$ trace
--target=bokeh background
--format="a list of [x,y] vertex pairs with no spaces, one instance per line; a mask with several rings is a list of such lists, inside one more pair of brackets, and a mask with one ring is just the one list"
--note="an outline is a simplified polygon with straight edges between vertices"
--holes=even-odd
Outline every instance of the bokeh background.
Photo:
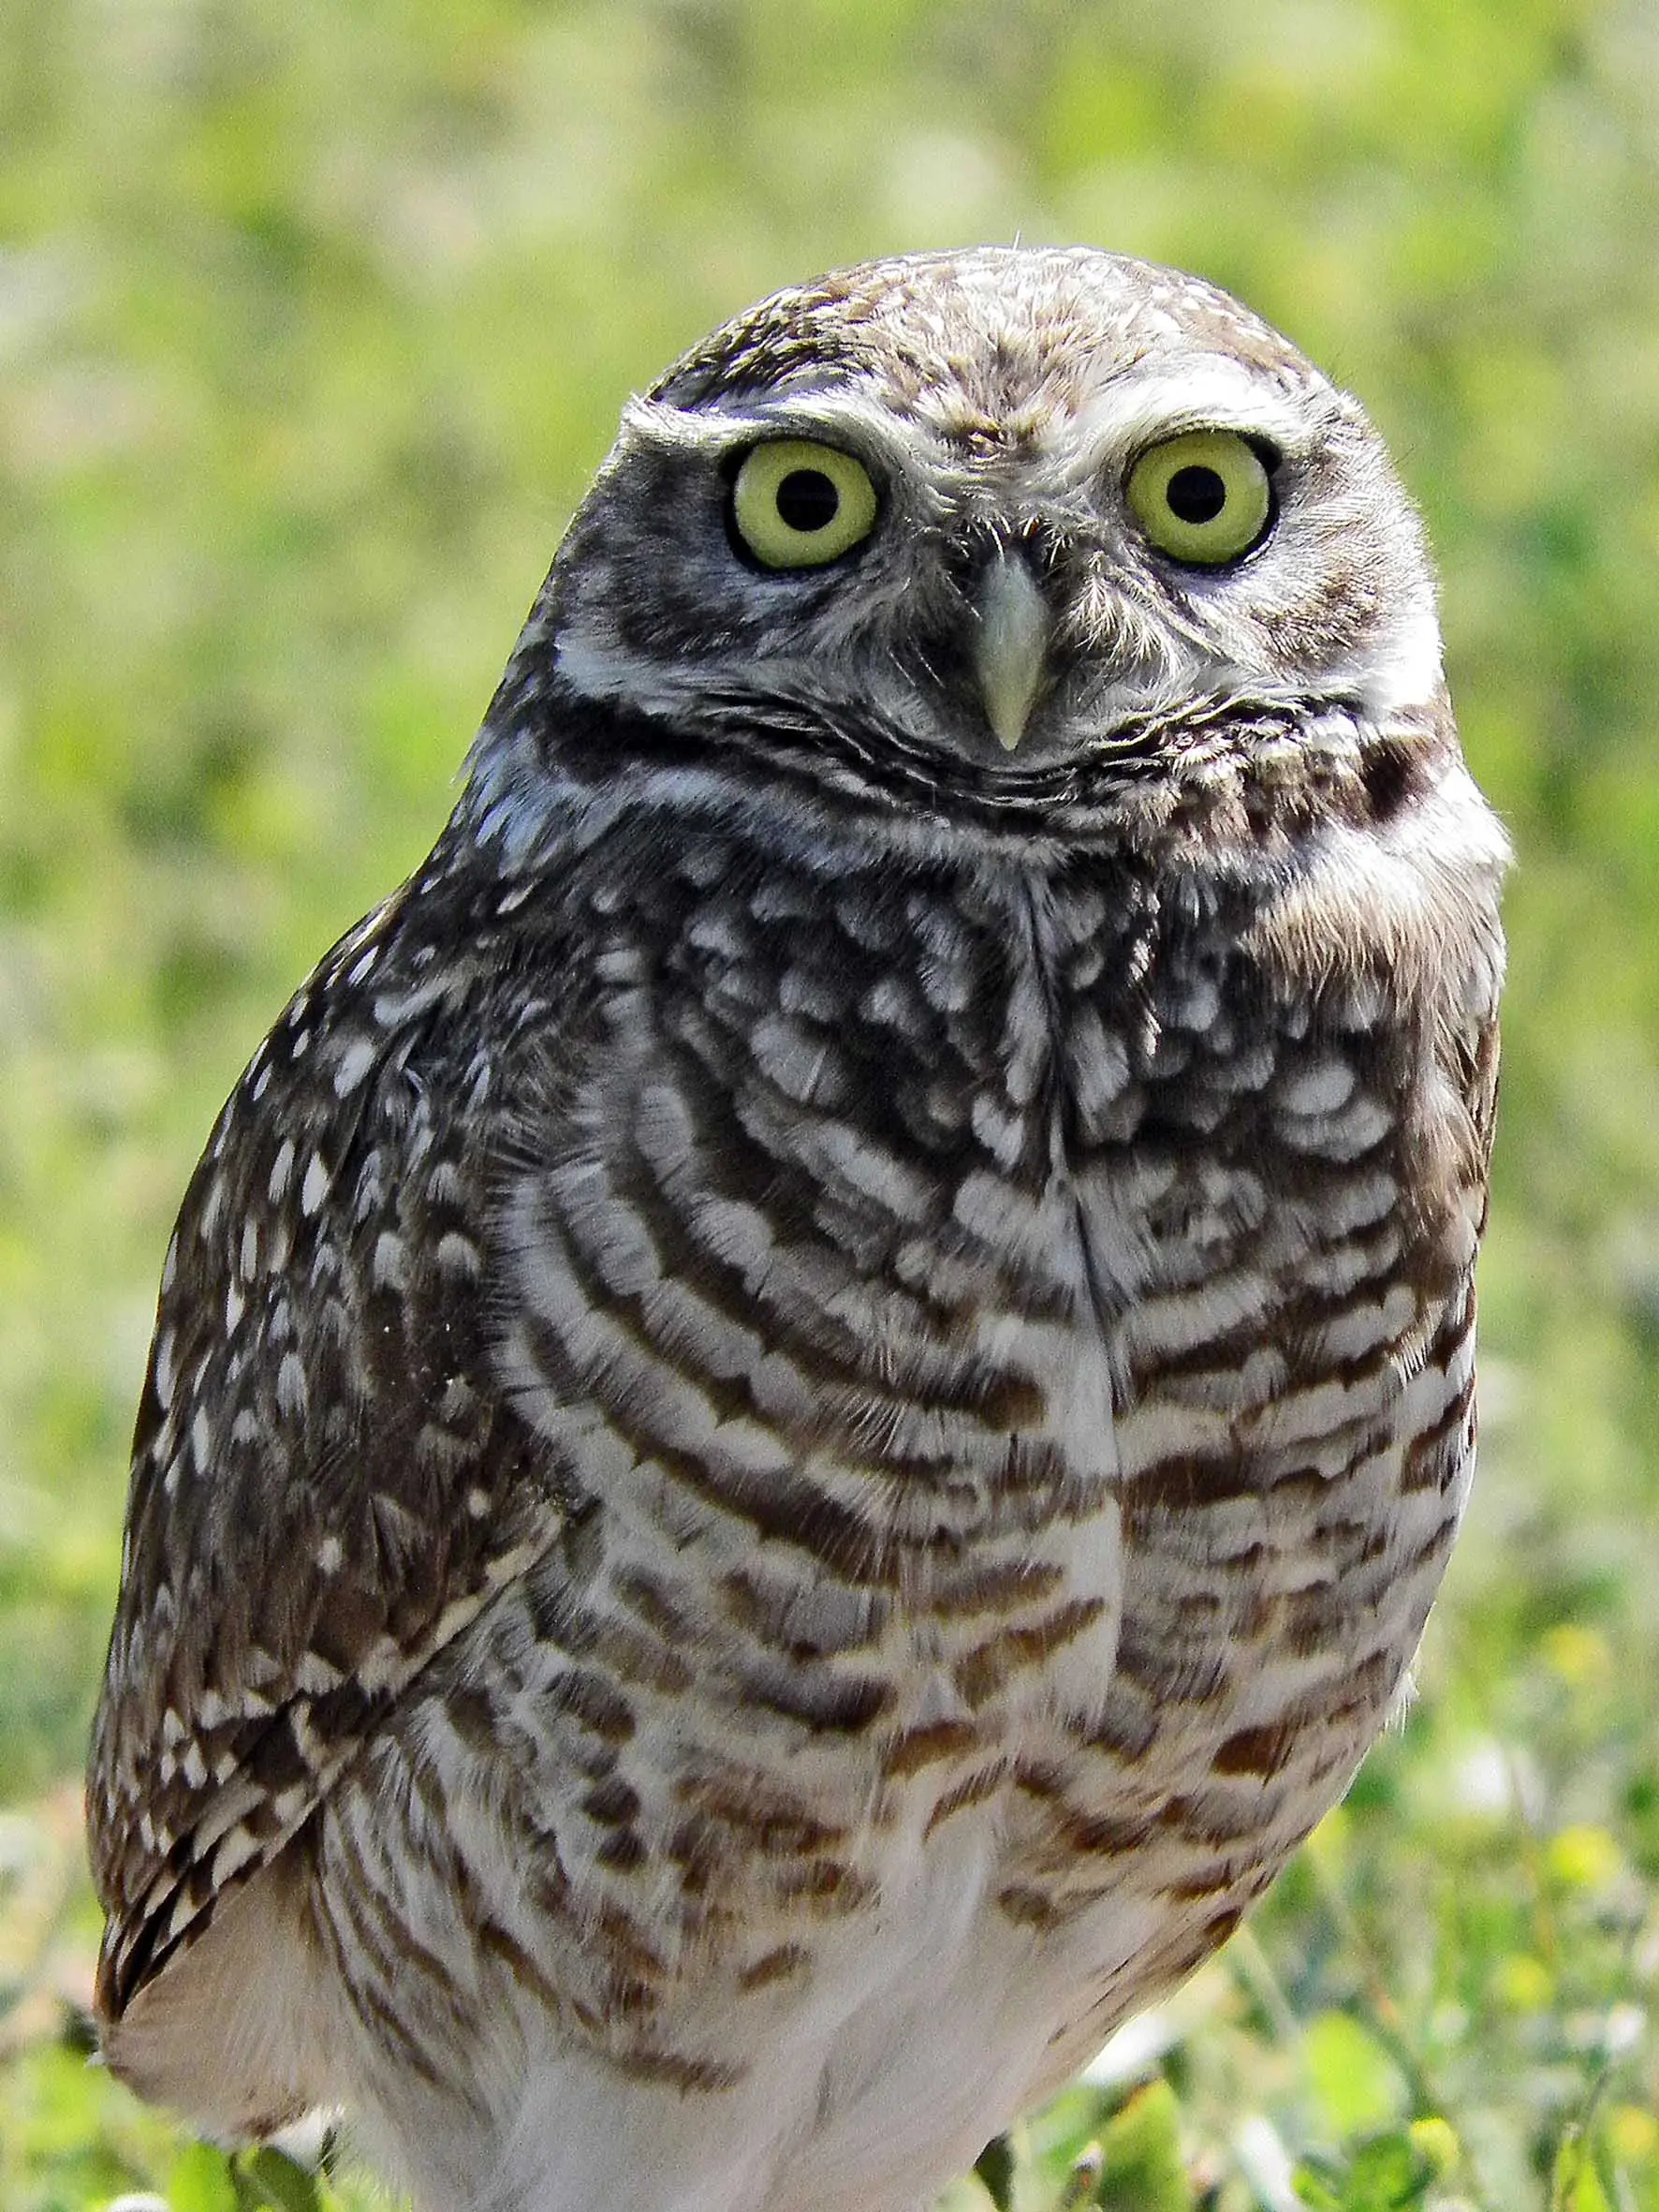
[[1239,291],[1362,396],[1389,437],[1439,550],[1451,672],[1471,759],[1518,845],[1496,1200],[1483,1278],[1485,1453],[1475,1505],[1423,1656],[1423,1702],[1229,1953],[1015,2146],[1017,2201],[1256,2207],[1483,2206],[1487,2212],[1652,2212],[1659,2199],[1659,8],[1644,0],[0,0],[0,2206],[73,2212],[129,2194],[184,2212],[360,2201],[359,2184],[193,2150],[84,2062],[94,1912],[79,1856],[79,1769],[117,1574],[126,1441],[171,1213],[217,1104],[287,993],[327,944],[421,856],[452,802],[454,774],[566,517],[630,392],[703,329],[771,286],[867,253],[1020,238],[1096,242],[1194,268]]

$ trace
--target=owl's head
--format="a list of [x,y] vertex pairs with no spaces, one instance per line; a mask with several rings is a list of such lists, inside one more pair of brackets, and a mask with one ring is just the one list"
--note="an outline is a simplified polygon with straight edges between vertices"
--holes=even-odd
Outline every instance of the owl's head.
[[1443,681],[1433,589],[1417,522],[1363,412],[1269,327],[1207,282],[1101,251],[1008,248],[880,260],[772,296],[697,346],[625,413],[619,439],[562,546],[508,686],[560,700],[586,728],[607,715],[619,740],[690,762],[744,761],[889,805],[1047,802],[1125,769],[1177,758],[1187,733],[1235,715],[1303,714],[1337,707],[1375,726],[1433,706]]

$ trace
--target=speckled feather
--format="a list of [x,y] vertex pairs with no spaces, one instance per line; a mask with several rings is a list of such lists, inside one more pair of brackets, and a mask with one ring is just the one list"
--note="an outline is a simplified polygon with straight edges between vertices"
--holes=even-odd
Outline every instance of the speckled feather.
[[[1099,255],[1007,252],[872,265],[767,302],[691,354],[639,406],[557,559],[479,739],[468,790],[427,866],[328,957],[249,1066],[192,1185],[169,1257],[137,1444],[122,1591],[89,1792],[95,1875],[110,1918],[99,1989],[110,2060],[139,2087],[234,2131],[344,2097],[429,2205],[529,2212],[617,2197],[644,2212],[903,2212],[1221,1939],[1345,1782],[1401,1690],[1461,1512],[1473,1459],[1473,1287],[1495,1083],[1502,840],[1458,757],[1417,526],[1359,411],[1236,303],[1197,281]],[[1137,549],[1113,488],[1135,444],[1212,420],[1249,425],[1282,455],[1275,535],[1237,574],[1192,579]],[[724,456],[771,427],[861,450],[885,487],[881,531],[839,572],[757,577],[726,538]],[[988,544],[1033,546],[1055,616],[1046,691],[1013,759],[977,718],[963,639]]]

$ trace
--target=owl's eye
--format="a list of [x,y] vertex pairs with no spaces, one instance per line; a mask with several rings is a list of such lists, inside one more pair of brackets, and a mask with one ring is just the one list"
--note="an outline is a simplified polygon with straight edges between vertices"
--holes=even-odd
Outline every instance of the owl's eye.
[[1128,503],[1152,547],[1175,561],[1199,567],[1220,567],[1241,558],[1265,538],[1273,519],[1269,470],[1258,451],[1244,437],[1231,431],[1198,429],[1150,448],[1134,465],[1127,482]]
[[819,567],[838,559],[869,535],[876,520],[878,504],[874,483],[862,465],[848,452],[815,441],[785,439],[760,443],[748,452],[737,473],[732,491],[731,520],[743,545],[765,567],[778,570]]

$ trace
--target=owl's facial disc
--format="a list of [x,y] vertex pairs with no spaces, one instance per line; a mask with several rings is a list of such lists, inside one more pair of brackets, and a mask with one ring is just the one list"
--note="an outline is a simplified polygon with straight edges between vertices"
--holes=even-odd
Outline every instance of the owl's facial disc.
[[697,349],[626,411],[621,439],[561,551],[544,616],[563,686],[593,702],[653,717],[689,745],[823,766],[838,788],[974,789],[1002,799],[1037,775],[1115,770],[1124,757],[1172,760],[1226,718],[1331,704],[1382,717],[1431,705],[1442,683],[1433,589],[1416,520],[1363,414],[1274,333],[1207,285],[1101,254],[991,252],[871,266],[766,302]]

